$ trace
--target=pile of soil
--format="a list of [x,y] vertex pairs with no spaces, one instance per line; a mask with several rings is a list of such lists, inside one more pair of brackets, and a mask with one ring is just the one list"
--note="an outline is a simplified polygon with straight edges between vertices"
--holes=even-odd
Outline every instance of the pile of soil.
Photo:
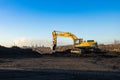
[[33,48],[33,50],[39,53],[44,54],[51,54],[52,52],[51,48],[49,47],[36,47],[38,48]]
[[10,48],[5,48],[7,47],[0,46],[0,58],[25,58],[29,57],[27,58],[32,57],[40,57],[41,55],[41,54],[37,52],[32,50],[33,49],[24,49],[14,46]]

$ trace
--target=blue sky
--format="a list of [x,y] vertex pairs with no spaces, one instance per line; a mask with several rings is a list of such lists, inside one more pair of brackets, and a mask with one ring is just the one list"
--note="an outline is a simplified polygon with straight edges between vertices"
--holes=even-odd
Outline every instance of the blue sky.
[[[89,39],[93,39],[98,42],[101,43],[110,43],[114,41],[115,40],[120,40],[120,1],[118,0],[0,0],[0,44],[3,45],[8,46],[13,45],[14,41],[17,40],[26,40],[30,39],[35,40],[41,40],[52,41],[52,37],[51,33],[53,30],[64,31],[68,31],[75,34],[77,36],[86,40]],[[58,38],[61,43],[63,42],[67,43],[72,42],[68,39],[64,38]]]

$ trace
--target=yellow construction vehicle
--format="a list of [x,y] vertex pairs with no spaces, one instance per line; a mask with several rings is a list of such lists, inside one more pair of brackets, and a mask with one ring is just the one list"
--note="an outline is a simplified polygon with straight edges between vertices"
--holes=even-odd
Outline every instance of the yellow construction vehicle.
[[92,52],[93,51],[98,47],[97,42],[93,41],[95,40],[89,40],[85,41],[84,42],[82,38],[78,38],[73,34],[69,32],[53,31],[52,33],[53,37],[53,46],[52,50],[54,50],[51,52],[55,53],[56,51],[57,41],[57,37],[60,36],[65,37],[69,37],[73,39],[74,44],[72,49],[71,50],[72,53],[79,53],[79,54],[87,52]]

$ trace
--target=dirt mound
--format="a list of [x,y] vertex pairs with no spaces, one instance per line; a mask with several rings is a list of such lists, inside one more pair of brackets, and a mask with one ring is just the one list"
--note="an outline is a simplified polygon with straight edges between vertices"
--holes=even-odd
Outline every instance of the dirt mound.
[[39,57],[42,55],[40,53],[36,52],[31,49],[24,49],[14,46],[10,48],[5,48],[7,47],[0,46],[0,58],[25,58],[29,57],[27,58],[32,57]]
[[51,54],[57,57],[57,56],[64,57],[101,57],[108,58],[119,57],[120,56],[120,52],[116,52],[108,51],[105,50],[105,51],[102,49],[97,50],[95,53],[89,53],[79,54],[71,53],[70,50],[74,47],[70,45],[68,46],[58,46],[56,49],[56,53],[52,54],[52,49],[51,51],[50,47],[41,47],[35,48],[32,50],[39,52],[37,53],[46,54],[50,55],[48,54],[52,55]]
[[116,53],[114,52],[119,53],[120,53],[120,44],[109,44],[107,45],[101,44],[100,43],[99,48],[106,51],[112,52]]
[[48,54],[52,53],[52,49],[51,51],[50,47],[40,47],[36,48],[33,48],[33,50],[39,53],[44,54]]

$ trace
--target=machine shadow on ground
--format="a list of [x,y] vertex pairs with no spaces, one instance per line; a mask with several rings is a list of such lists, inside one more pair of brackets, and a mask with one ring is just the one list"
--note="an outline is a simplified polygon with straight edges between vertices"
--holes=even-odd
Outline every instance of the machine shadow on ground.
[[53,69],[41,69],[25,70],[11,70],[3,69],[5,70],[0,70],[0,79],[3,80],[119,80],[120,78],[120,72],[116,72],[102,71],[87,71],[73,70],[69,70]]

